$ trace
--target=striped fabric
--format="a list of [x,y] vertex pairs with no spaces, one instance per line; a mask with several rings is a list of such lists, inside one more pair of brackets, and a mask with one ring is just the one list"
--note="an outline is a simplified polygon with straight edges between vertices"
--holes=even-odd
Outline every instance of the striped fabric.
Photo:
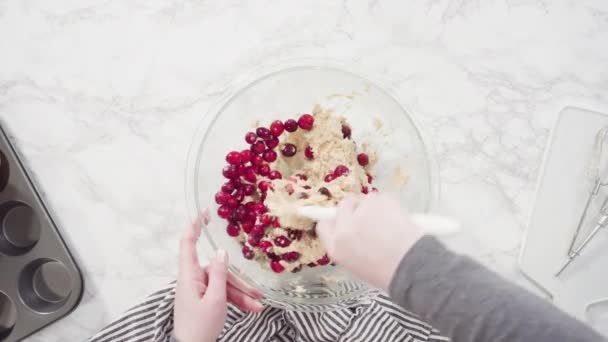
[[[223,331],[218,340],[222,342],[235,341],[281,341],[324,342],[359,341],[403,341],[410,342],[431,341],[450,341],[441,335],[429,325],[390,301],[385,295],[378,292],[372,292],[367,298],[349,306],[340,306],[331,311],[321,312],[308,312],[290,311],[269,307],[260,313],[253,314],[243,312],[233,306],[229,306],[228,315]],[[173,305],[175,293],[174,282],[167,287],[151,295],[142,303],[127,311],[124,315],[91,338],[90,342],[111,342],[171,341],[173,326]]]

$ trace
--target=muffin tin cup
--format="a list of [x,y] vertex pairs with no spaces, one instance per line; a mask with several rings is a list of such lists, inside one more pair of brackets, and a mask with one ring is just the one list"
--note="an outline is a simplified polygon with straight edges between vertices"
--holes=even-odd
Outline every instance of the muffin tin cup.
[[79,302],[83,291],[83,282],[81,273],[60,235],[58,230],[29,174],[3,129],[0,126],[0,341],[18,341],[59,319],[73,310]]

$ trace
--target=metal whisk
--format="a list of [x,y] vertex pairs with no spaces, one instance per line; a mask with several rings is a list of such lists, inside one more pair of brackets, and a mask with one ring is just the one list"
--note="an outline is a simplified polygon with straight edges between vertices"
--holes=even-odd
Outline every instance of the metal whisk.
[[582,213],[569,246],[567,260],[555,275],[558,278],[564,271],[580,254],[587,245],[596,235],[600,229],[608,225],[608,196],[605,200],[600,211],[600,215],[594,228],[578,247],[575,247],[585,220],[588,215],[589,206],[598,195],[599,191],[602,186],[608,185],[608,180],[601,179],[606,176],[606,163],[608,156],[604,145],[607,141],[608,135],[608,125],[599,130],[596,135],[592,157],[589,164],[588,175],[592,181],[592,185]]

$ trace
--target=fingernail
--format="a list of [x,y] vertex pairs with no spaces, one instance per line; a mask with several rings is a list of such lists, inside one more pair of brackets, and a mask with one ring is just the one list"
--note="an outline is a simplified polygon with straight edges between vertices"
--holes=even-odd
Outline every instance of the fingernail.
[[228,255],[226,251],[222,249],[218,249],[216,253],[216,260],[221,263],[227,264],[228,262]]

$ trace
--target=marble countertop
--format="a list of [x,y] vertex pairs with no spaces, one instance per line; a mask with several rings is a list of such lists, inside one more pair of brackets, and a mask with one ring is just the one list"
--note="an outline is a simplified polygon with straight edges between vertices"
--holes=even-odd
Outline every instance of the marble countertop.
[[465,233],[447,242],[454,248],[470,254],[514,281],[524,282],[515,265],[522,235],[534,198],[534,189],[549,131],[562,106],[571,105],[608,112],[608,3],[600,0],[524,0],[328,1],[324,0],[292,2],[266,1],[143,0],[127,1],[110,0],[0,1],[0,117],[33,171],[62,230],[85,274],[86,290],[81,305],[73,314],[34,336],[31,341],[76,341],[86,338],[143,297],[173,279],[176,269],[177,237],[188,222],[184,190],[187,151],[197,123],[233,77],[269,61],[300,57],[323,57],[359,64],[388,80],[404,102],[432,134],[440,160],[442,194],[439,210],[460,218],[465,224]]

